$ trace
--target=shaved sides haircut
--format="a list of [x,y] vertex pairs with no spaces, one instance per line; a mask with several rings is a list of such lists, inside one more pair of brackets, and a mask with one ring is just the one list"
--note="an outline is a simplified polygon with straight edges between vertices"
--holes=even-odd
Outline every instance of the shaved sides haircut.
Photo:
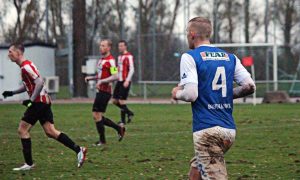
[[112,47],[112,41],[109,39],[103,39],[99,42],[107,41],[109,47]]
[[195,17],[189,21],[191,30],[194,31],[196,36],[203,40],[205,39],[209,39],[212,33],[212,26],[210,20],[206,18],[200,17]]
[[25,48],[23,44],[21,43],[13,43],[9,46],[12,47],[13,47],[18,50],[20,50],[23,54],[25,52]]

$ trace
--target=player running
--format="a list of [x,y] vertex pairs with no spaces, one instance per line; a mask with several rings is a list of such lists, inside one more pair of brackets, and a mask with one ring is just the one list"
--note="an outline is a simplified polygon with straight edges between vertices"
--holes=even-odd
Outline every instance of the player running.
[[112,82],[118,79],[117,72],[118,74],[117,68],[115,64],[115,60],[110,51],[112,44],[111,40],[105,39],[100,41],[100,52],[102,56],[99,60],[97,64],[97,72],[96,76],[89,76],[85,77],[85,81],[96,80],[97,82],[96,86],[97,90],[96,98],[95,98],[92,110],[93,112],[93,116],[100,139],[94,144],[97,146],[101,146],[106,144],[105,129],[104,125],[114,128],[117,132],[119,136],[119,141],[121,141],[125,134],[125,127],[119,125],[115,123],[111,120],[103,116],[106,110],[109,101],[111,97],[112,89]]
[[[195,155],[191,162],[190,179],[228,179],[227,172],[225,164],[224,155],[232,145],[235,139],[236,132],[236,128],[232,114],[233,108],[233,99],[249,95],[255,91],[255,85],[250,75],[247,71],[241,64],[240,60],[236,56],[214,46],[209,41],[212,31],[211,23],[208,19],[197,17],[190,20],[188,24],[187,33],[188,44],[191,50],[181,56],[180,70],[181,80],[179,86],[174,88],[171,95],[175,99],[192,102],[193,124],[193,136]],[[240,86],[233,88],[234,80]]]
[[133,57],[131,53],[127,51],[127,43],[124,39],[118,42],[118,47],[120,55],[118,57],[118,81],[115,87],[113,94],[113,103],[121,109],[121,122],[125,124],[127,124],[126,123],[125,119],[127,114],[128,122],[129,123],[130,123],[134,115],[134,113],[127,108],[126,102],[130,88],[131,82],[132,77],[134,73],[134,66]]
[[21,72],[21,76],[23,84],[19,89],[12,91],[4,91],[3,94],[4,98],[27,91],[30,98],[23,101],[23,105],[27,107],[27,109],[24,114],[19,124],[18,131],[22,146],[23,150],[22,150],[25,161],[25,164],[20,167],[12,169],[16,171],[23,170],[29,170],[35,167],[32,157],[31,138],[29,133],[31,129],[35,124],[38,120],[47,136],[56,140],[63,144],[67,147],[71,149],[77,154],[77,158],[78,162],[77,166],[81,167],[85,161],[87,150],[85,147],[81,147],[76,144],[65,134],[57,130],[54,125],[53,114],[52,114],[50,97],[47,93],[45,89],[43,80],[36,66],[29,60],[25,59],[24,54],[25,49],[23,45],[19,43],[15,43],[10,46],[8,56],[11,60],[13,62],[20,66]]

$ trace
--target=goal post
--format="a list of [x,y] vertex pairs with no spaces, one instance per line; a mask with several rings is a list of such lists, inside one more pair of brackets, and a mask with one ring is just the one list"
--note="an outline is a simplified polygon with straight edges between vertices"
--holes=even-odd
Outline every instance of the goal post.
[[[226,43],[222,44],[212,44],[215,46],[225,50],[225,51],[236,55],[241,60],[247,56],[252,56],[254,60],[255,68],[254,70],[254,66],[249,69],[249,72],[252,71],[252,75],[255,82],[258,86],[258,90],[257,97],[263,97],[264,93],[268,91],[277,91],[279,88],[279,84],[286,86],[291,83],[291,79],[286,79],[281,76],[280,81],[278,75],[282,73],[282,69],[278,68],[278,45],[274,43]],[[173,70],[169,72],[175,75],[177,71],[177,75],[171,78],[163,76],[163,78],[154,81],[147,79],[142,79],[138,82],[140,85],[140,95],[145,99],[152,97],[159,97],[170,98],[170,92],[166,93],[161,92],[175,85],[179,82],[179,63],[177,66],[171,69],[168,67],[162,67],[162,69],[166,69]],[[255,105],[256,94],[255,94],[252,101]],[[180,62],[180,54],[176,61]],[[152,71],[147,71],[148,75]],[[185,50],[180,51],[185,53]]]

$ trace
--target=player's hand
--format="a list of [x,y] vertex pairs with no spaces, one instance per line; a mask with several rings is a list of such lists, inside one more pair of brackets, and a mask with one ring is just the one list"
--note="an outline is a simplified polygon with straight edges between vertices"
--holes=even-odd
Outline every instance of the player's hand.
[[4,98],[8,97],[13,96],[13,92],[11,91],[4,91],[2,94]]
[[180,86],[175,87],[173,88],[171,94],[172,92],[172,98],[175,100],[177,100],[176,95],[177,91],[183,88]]
[[129,85],[129,81],[125,81],[123,84],[123,85],[126,89]]
[[23,105],[29,108],[30,107],[34,104],[33,103],[29,98],[28,100],[24,100],[22,103]]
[[103,83],[100,81],[98,81],[96,85],[96,87],[99,91],[100,89],[100,85]]
[[91,80],[90,77],[91,76],[86,76],[85,79],[86,84],[89,80]]

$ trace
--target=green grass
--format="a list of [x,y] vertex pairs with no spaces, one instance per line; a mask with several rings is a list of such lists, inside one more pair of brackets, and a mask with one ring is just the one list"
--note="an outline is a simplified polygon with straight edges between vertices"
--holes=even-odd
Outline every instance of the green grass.
[[[98,138],[91,114],[91,104],[66,104],[62,105],[52,105],[57,129],[62,130],[77,142],[88,147],[88,159],[81,170],[76,168],[76,158],[74,153],[52,139],[46,138],[38,122],[31,132],[33,147],[33,155],[36,165],[36,169],[29,172],[14,172],[10,170],[23,162],[20,142],[17,135],[17,130],[19,119],[25,109],[20,105],[0,105],[1,120],[0,129],[0,179],[125,179],[187,179],[187,174],[189,167],[189,161],[193,155],[191,124],[191,111],[189,105],[130,105],[136,114],[134,121],[127,126],[127,134],[122,142],[118,142],[116,134],[112,129],[106,128],[108,145],[104,149],[91,146]],[[300,179],[300,122],[299,118],[300,110],[300,104],[278,104],[276,105],[259,105],[255,107],[248,105],[236,105],[234,116],[236,120],[238,130],[235,144],[225,156],[230,179]],[[117,108],[110,104],[106,116],[115,120],[119,120],[119,113]]]

